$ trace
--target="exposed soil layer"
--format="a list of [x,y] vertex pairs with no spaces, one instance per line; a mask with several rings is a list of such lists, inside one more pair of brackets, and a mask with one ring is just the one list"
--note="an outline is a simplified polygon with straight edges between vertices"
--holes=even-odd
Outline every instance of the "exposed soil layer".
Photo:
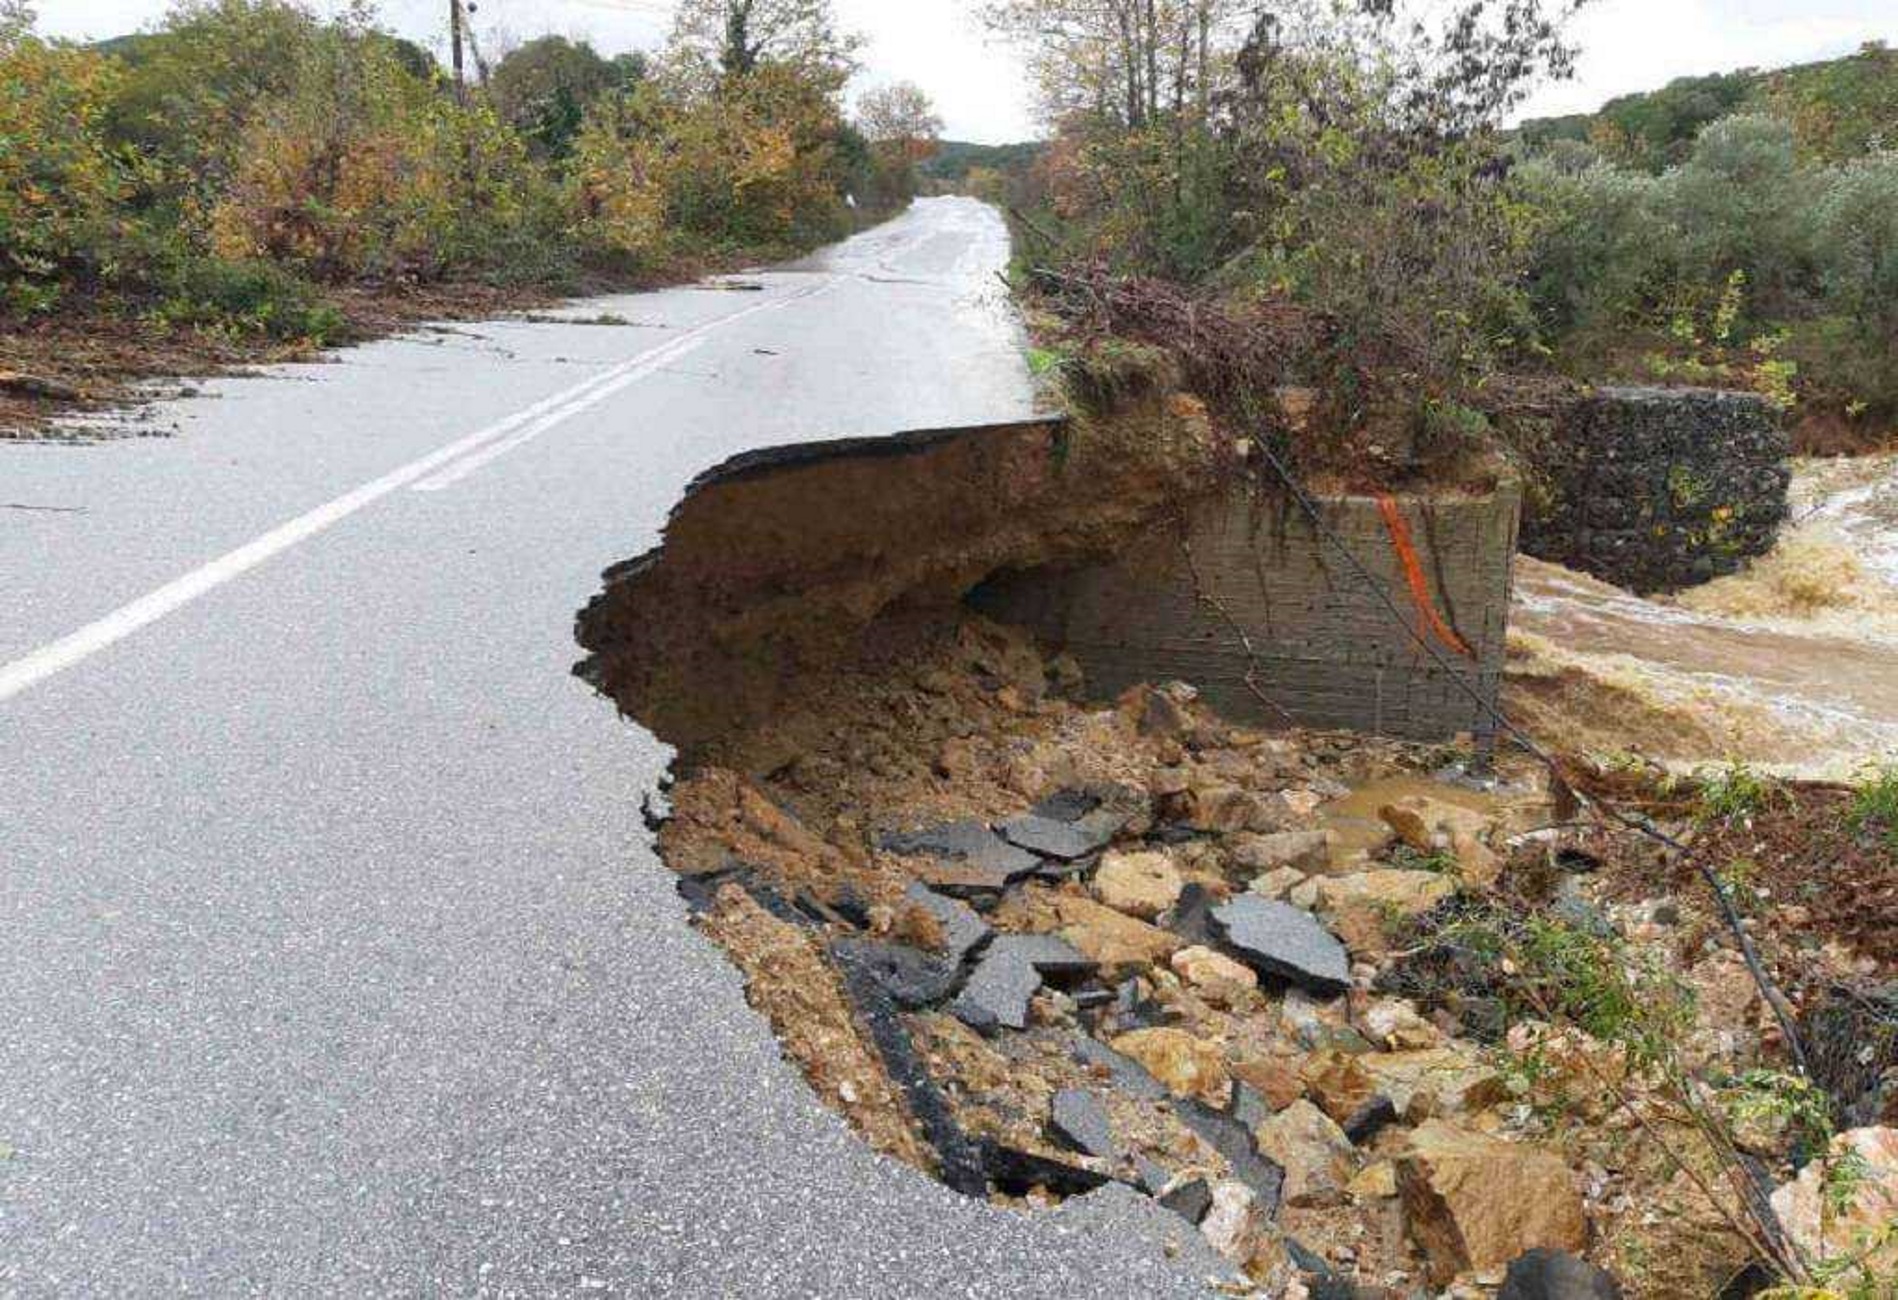
[[739,457],[694,482],[669,522],[663,547],[607,573],[605,589],[579,617],[577,638],[593,654],[581,671],[627,712],[692,759],[725,737],[771,715],[789,690],[860,654],[900,656],[913,619],[951,608],[989,574],[1111,554],[1117,543],[1210,485],[1213,435],[1203,409],[1190,400],[1154,397],[1085,435],[1056,420],[802,446]]

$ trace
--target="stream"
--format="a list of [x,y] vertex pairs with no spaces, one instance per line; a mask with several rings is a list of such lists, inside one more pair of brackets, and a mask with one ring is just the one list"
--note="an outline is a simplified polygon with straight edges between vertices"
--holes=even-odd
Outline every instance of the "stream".
[[1741,573],[1673,596],[1643,598],[1556,565],[1524,557],[1518,562],[1510,648],[1509,704],[1513,715],[1538,735],[1602,755],[1636,751],[1680,768],[1733,760],[1789,775],[1846,779],[1870,765],[1898,760],[1898,454],[1854,459],[1799,462],[1792,487],[1792,514],[1774,551]]

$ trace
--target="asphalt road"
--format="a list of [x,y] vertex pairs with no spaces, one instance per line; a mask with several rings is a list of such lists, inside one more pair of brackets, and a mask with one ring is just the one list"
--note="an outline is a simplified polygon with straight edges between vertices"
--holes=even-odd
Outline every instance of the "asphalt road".
[[583,304],[568,315],[616,314],[625,325],[494,322],[373,344],[322,363],[221,382],[156,412],[179,436],[78,446],[0,445],[0,975],[6,1018],[0,1069],[0,1290],[12,1294],[600,1293],[673,1296],[1171,1295],[1198,1291],[1195,1256],[1169,1263],[1158,1246],[1181,1222],[1131,1197],[1088,1198],[1055,1215],[1024,1217],[965,1200],[863,1148],[787,1066],[723,956],[689,929],[637,813],[668,755],[573,677],[572,618],[609,564],[647,550],[688,479],[736,451],[791,442],[1021,417],[1032,399],[997,281],[1007,236],[989,210],[942,199],[806,263],[752,277],[760,292],[690,288]]

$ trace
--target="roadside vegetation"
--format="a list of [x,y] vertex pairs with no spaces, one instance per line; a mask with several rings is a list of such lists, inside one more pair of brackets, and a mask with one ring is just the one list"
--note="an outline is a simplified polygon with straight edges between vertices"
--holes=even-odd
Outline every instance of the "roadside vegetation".
[[1380,399],[1344,401],[1346,425],[1401,396],[1412,429],[1474,430],[1487,387],[1503,374],[1736,386],[1760,390],[1803,420],[1810,442],[1848,446],[1878,441],[1898,417],[1898,314],[1898,57],[1881,45],[1816,68],[1708,79],[1609,106],[1598,119],[1507,125],[1536,84],[1568,75],[1576,52],[1564,36],[1571,0],[1472,0],[1431,21],[1411,21],[1411,7],[1309,3],[1258,7],[1221,0],[1140,5],[1011,0],[986,6],[989,23],[1021,44],[1035,64],[1051,142],[1032,165],[974,171],[964,183],[1015,208],[1029,265],[1070,275],[1080,268],[1164,280],[1238,315],[1305,318],[1310,346],[1290,352],[1278,378]]
[[[95,337],[102,324],[123,346],[119,364],[136,372],[139,348],[200,347],[218,356],[324,344],[373,328],[385,316],[573,292],[580,287],[656,283],[729,262],[811,248],[908,202],[940,126],[918,90],[898,86],[866,95],[861,129],[844,105],[858,41],[838,28],[826,0],[687,0],[664,51],[606,59],[584,43],[546,36],[487,61],[479,49],[460,83],[426,51],[381,29],[368,0],[329,20],[297,0],[181,0],[155,29],[90,47],[41,38],[22,0],[0,0],[0,331],[9,336],[10,370],[27,370],[37,355],[58,371],[60,347],[32,345],[83,320]],[[86,375],[32,376],[40,396],[85,389]]]

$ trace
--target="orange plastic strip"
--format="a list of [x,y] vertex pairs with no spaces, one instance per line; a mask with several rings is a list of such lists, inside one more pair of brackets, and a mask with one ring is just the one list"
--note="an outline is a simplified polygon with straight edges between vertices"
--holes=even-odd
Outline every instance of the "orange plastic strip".
[[1474,660],[1477,656],[1440,614],[1434,602],[1418,555],[1415,549],[1407,523],[1396,500],[1388,494],[1379,494],[1378,503],[1395,550],[1403,566],[1408,587],[1424,624],[1444,645],[1467,658]]

